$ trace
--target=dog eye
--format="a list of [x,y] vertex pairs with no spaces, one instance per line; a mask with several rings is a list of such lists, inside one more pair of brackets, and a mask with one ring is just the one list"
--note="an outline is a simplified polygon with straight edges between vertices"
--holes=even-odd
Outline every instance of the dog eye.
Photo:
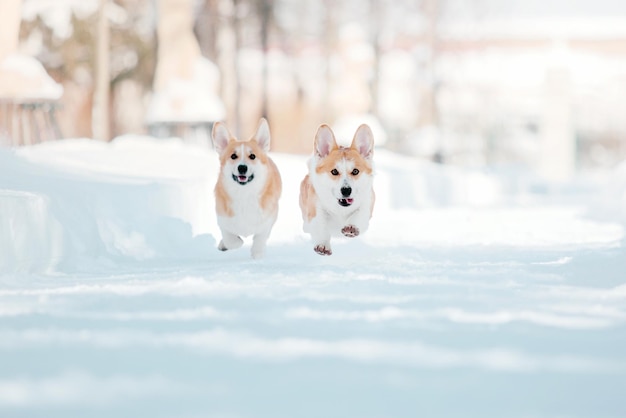
[[337,169],[332,169],[331,172],[332,175],[335,176],[339,175],[339,173]]
[[359,170],[355,168],[355,169],[352,170],[352,175],[356,175],[355,176],[359,174]]
[[249,158],[252,160],[254,160],[256,157],[256,155],[254,154],[250,154]]
[[229,157],[234,160],[237,159],[237,155],[234,153]]

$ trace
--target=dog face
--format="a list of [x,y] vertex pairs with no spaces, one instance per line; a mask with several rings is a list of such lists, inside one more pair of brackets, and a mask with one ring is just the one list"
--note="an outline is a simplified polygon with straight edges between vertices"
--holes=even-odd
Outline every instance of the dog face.
[[337,207],[349,207],[355,204],[359,204],[364,194],[370,193],[372,188],[372,161],[374,141],[372,133],[369,127],[364,124],[357,129],[350,148],[338,146],[332,131],[327,125],[321,125],[316,134],[315,141],[314,169],[315,173],[314,180],[316,191],[324,202],[330,202]]
[[270,138],[268,125],[264,118],[262,119],[254,136],[249,141],[240,141],[232,136],[224,124],[217,121],[213,128],[213,136],[215,149],[220,155],[220,159],[222,174],[226,183],[241,186],[245,186],[256,183],[261,183],[267,172],[268,157],[266,153],[269,149]]

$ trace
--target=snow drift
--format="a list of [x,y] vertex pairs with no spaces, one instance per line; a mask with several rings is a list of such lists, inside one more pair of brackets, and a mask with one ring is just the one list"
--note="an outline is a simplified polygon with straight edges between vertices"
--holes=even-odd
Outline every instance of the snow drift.
[[[80,139],[41,144],[30,148],[0,150],[0,272],[55,272],[111,268],[126,263],[162,262],[176,260],[209,260],[216,255],[214,248],[217,233],[212,190],[218,169],[218,159],[214,152],[204,147],[185,144],[178,139],[158,140],[148,137],[126,136],[109,143]],[[520,204],[534,204],[545,196],[535,191],[540,183],[535,179],[512,171],[501,173],[444,167],[378,150],[376,182],[377,201],[372,231],[364,239],[373,245],[397,245],[408,242],[424,245],[453,243],[457,245],[493,243],[504,240],[513,245],[534,245],[538,243],[599,242],[618,240],[622,233],[619,225],[596,224],[582,218],[583,207],[560,210],[556,207],[519,208]],[[304,242],[297,199],[298,185],[306,170],[305,156],[275,155],[285,183],[278,221],[269,243]],[[502,227],[519,230],[515,240],[500,233]],[[538,226],[538,218],[546,219],[553,229]],[[509,206],[504,212],[499,208]]]

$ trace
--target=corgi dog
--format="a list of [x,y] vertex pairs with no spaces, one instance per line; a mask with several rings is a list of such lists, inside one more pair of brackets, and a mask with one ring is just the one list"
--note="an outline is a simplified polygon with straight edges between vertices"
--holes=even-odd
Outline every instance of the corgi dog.
[[212,131],[213,142],[220,159],[220,170],[215,190],[217,221],[223,237],[217,248],[222,251],[240,248],[243,243],[242,237],[253,235],[251,254],[255,260],[264,256],[266,243],[278,215],[278,203],[282,189],[282,181],[277,167],[267,154],[270,146],[270,133],[267,121],[261,118],[254,136],[249,141],[240,141],[232,136],[225,124],[218,122],[214,124]]
[[313,155],[308,164],[308,173],[301,183],[299,201],[304,223],[304,231],[311,235],[315,253],[330,256],[332,252],[330,241],[331,236],[355,237],[367,230],[374,206],[375,198],[373,187],[373,156],[374,140],[372,132],[368,125],[364,124],[357,129],[350,147],[338,146],[333,132],[329,126],[323,124],[318,128],[315,138]]

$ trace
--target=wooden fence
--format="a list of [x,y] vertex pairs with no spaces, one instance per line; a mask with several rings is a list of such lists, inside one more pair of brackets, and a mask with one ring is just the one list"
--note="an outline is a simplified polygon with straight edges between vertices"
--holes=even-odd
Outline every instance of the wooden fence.
[[58,101],[49,99],[35,98],[22,98],[18,99],[14,98],[0,98],[0,145],[9,146],[20,146],[29,145],[62,138],[62,134],[56,119],[56,113],[60,107]]

